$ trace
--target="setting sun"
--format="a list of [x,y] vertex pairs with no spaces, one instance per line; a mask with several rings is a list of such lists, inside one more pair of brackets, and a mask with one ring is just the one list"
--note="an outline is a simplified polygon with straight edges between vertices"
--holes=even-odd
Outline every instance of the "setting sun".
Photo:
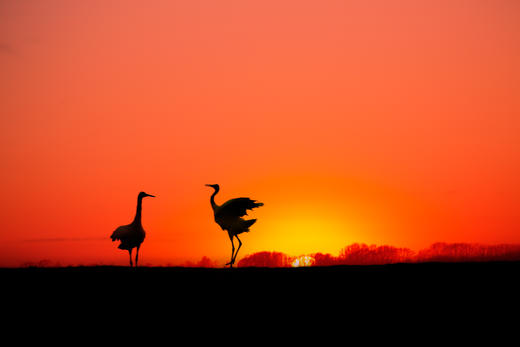
[[318,249],[322,250],[325,252],[336,253],[340,251],[338,245],[348,244],[352,240],[346,232],[344,225],[331,217],[325,216],[314,216],[304,213],[299,218],[296,216],[285,216],[280,219],[274,219],[273,222],[276,226],[271,233],[266,225],[265,233],[271,243],[277,245],[277,250],[283,251],[292,254],[296,254],[309,253]]
[[312,266],[314,263],[314,258],[310,256],[299,256],[301,257],[297,257],[291,264],[292,267],[303,267]]

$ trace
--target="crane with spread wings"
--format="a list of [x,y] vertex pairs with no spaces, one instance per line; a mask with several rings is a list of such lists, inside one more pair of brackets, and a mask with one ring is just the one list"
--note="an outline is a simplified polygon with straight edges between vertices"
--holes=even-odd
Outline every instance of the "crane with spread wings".
[[[249,232],[249,228],[256,222],[256,219],[245,220],[241,217],[247,215],[247,211],[264,205],[264,204],[248,198],[242,197],[229,200],[220,206],[215,203],[215,195],[219,192],[220,188],[218,184],[207,184],[207,186],[211,187],[215,190],[210,199],[211,205],[213,209],[215,222],[224,230],[226,230],[231,241],[232,247],[231,261],[225,265],[232,267],[235,262],[237,255],[242,243],[238,236],[238,234],[245,232]],[[238,240],[239,244],[238,248],[235,253],[235,248],[233,240],[234,236]]]

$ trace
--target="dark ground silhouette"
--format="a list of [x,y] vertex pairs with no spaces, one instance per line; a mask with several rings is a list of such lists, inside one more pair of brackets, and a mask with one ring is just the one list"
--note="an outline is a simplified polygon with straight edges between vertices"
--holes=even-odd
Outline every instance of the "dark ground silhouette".
[[[4,314],[7,318],[18,314],[22,323],[28,318],[40,317],[38,322],[53,322],[49,317],[59,317],[76,326],[78,317],[97,328],[118,326],[127,329],[141,329],[142,324],[153,322],[154,329],[171,332],[196,327],[213,327],[220,324],[222,334],[230,327],[255,327],[266,333],[278,330],[304,338],[306,329],[315,329],[317,325],[327,330],[338,323],[348,336],[354,333],[352,323],[380,333],[382,327],[394,326],[394,333],[400,334],[411,327],[412,323],[431,330],[430,334],[423,336],[421,340],[429,339],[431,333],[435,334],[449,326],[458,330],[469,321],[507,322],[519,307],[519,286],[520,262],[435,263],[293,268],[218,268],[144,267],[137,268],[106,266],[85,267],[0,269],[1,289],[5,302],[12,302],[15,309]],[[197,330],[208,334],[210,329]]]
[[[132,292],[139,289],[159,293],[166,292],[170,295],[193,296],[203,293],[204,296],[216,294],[231,293],[243,299],[260,292],[263,297],[271,295],[286,295],[292,293],[306,293],[313,296],[323,294],[348,295],[355,292],[363,296],[370,296],[370,293],[377,292],[381,294],[402,291],[419,295],[431,293],[455,293],[460,290],[477,293],[500,288],[505,292],[513,290],[519,291],[520,262],[461,262],[457,263],[421,263],[357,266],[337,266],[289,268],[242,268],[150,267],[131,268],[122,266],[107,266],[44,268],[33,267],[23,268],[0,268],[0,275],[4,289],[25,289],[54,290],[61,291],[66,288],[82,291],[92,291],[91,296],[100,291],[108,296],[112,292]],[[112,288],[106,293],[106,288]]]

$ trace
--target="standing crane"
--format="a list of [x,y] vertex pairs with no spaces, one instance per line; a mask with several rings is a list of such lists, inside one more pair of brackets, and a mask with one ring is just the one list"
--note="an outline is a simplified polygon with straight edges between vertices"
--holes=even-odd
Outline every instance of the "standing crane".
[[136,248],[135,267],[139,266],[138,265],[138,255],[139,249],[141,245],[145,238],[146,234],[142,226],[141,222],[142,200],[145,197],[156,197],[153,195],[151,195],[144,192],[140,192],[138,196],[136,214],[134,220],[128,225],[124,225],[119,227],[112,233],[111,237],[112,241],[120,240],[121,242],[118,248],[124,250],[128,250],[130,259],[130,267],[133,267],[132,260],[132,252],[133,248]]
[[[239,250],[242,244],[241,240],[238,238],[238,234],[245,232],[249,232],[249,228],[256,222],[256,219],[246,220],[240,217],[247,215],[247,211],[264,205],[257,201],[242,197],[229,200],[220,206],[216,204],[214,199],[220,188],[218,184],[207,184],[206,186],[212,187],[215,191],[211,196],[210,201],[214,214],[215,221],[222,229],[227,231],[232,245],[232,251],[230,263],[225,264],[231,266],[232,268]],[[238,248],[235,253],[233,238],[235,236],[239,243]]]

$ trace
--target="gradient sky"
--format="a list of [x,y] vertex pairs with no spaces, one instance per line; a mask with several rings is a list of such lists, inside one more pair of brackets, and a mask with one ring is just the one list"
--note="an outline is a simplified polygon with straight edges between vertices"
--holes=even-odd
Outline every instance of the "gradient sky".
[[117,226],[132,222],[138,192],[142,190],[158,196],[144,200],[143,225],[148,234],[139,256],[144,264],[164,265],[196,260],[205,255],[224,264],[230,255],[229,238],[213,221],[207,183],[220,183],[219,204],[232,197],[247,196],[266,203],[251,215],[259,219],[244,241],[239,257],[258,251],[277,251],[295,255],[314,252],[338,253],[343,246],[354,242],[420,249],[434,242],[520,243],[520,2],[513,0],[478,1],[439,0],[287,1],[0,1],[0,186],[0,266],[16,266],[24,262],[46,259],[63,264],[127,264],[128,258],[108,237]]

